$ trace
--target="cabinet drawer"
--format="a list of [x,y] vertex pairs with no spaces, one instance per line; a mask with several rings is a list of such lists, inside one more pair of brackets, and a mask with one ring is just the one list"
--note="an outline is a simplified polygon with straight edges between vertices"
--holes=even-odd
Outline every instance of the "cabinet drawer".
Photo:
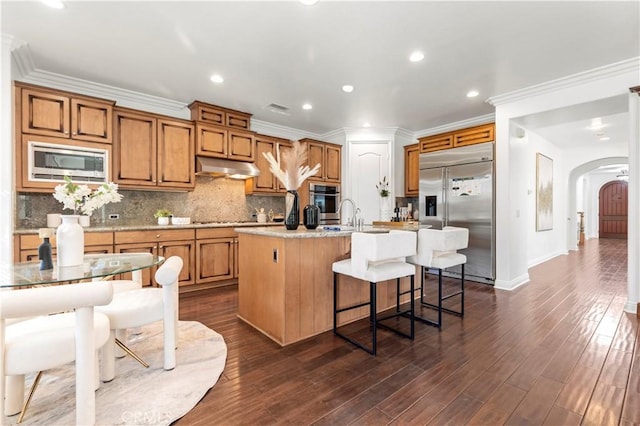
[[194,239],[194,229],[185,229],[175,230],[157,229],[159,230],[141,231],[126,231],[116,232],[114,237],[115,239],[115,244],[121,244],[145,242],[162,241],[189,240]]
[[[112,245],[114,241],[112,232],[84,232],[84,238],[85,246]],[[19,238],[20,250],[24,250],[37,249],[42,241],[37,234],[31,235],[20,235]],[[50,240],[51,245],[55,248],[56,242],[55,232]]]
[[199,240],[203,239],[220,238],[232,238],[237,237],[237,233],[231,228],[201,228],[196,230],[196,239]]

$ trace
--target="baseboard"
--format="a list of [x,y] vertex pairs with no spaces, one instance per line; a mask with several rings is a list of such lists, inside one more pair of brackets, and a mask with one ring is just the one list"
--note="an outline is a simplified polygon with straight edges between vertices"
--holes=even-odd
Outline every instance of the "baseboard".
[[559,251],[552,254],[543,256],[533,260],[530,260],[528,264],[528,268],[530,268],[550,260],[556,257],[564,255],[568,255],[568,251]]
[[494,284],[494,288],[502,290],[512,291],[521,286],[529,282],[529,277],[528,272],[520,276],[515,278],[511,280],[504,280],[496,279]]

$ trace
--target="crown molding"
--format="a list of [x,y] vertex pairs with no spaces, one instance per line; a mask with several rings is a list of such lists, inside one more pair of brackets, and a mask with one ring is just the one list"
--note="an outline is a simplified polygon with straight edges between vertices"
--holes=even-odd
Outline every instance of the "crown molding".
[[45,86],[101,98],[117,100],[118,103],[124,106],[135,105],[144,105],[174,114],[179,111],[183,112],[187,108],[188,104],[181,102],[133,91],[73,77],[63,75],[38,69],[36,69],[21,79],[24,82]]
[[302,130],[255,119],[251,118],[251,130],[262,134],[296,140],[304,138],[320,139],[319,135]]
[[423,137],[447,132],[475,126],[495,122],[495,113],[485,115],[480,116],[443,125],[419,131],[413,134],[413,138],[416,139]]
[[505,104],[547,93],[610,77],[635,71],[640,71],[640,57],[636,57],[564,77],[504,94],[491,97],[485,101],[494,106]]

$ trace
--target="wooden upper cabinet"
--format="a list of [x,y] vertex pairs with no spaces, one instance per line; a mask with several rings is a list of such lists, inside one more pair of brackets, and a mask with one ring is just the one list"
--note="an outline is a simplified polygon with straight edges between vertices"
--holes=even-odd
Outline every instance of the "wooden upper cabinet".
[[196,125],[197,155],[210,157],[227,158],[227,148],[228,130],[223,127],[198,122]]
[[196,101],[189,105],[192,120],[196,121],[196,155],[217,158],[227,158],[233,160],[252,162],[255,160],[255,132],[248,130],[250,126],[250,114],[232,110]]
[[116,109],[114,115],[114,148],[113,175],[116,182],[126,187],[136,187],[150,189],[172,188],[177,189],[193,189],[195,185],[194,144],[194,126],[188,122],[135,111]]
[[231,129],[228,131],[227,152],[227,158],[234,160],[253,162],[255,159],[255,133],[250,131],[246,131]]
[[114,147],[113,176],[117,184],[149,187],[157,186],[157,121],[154,115],[117,110],[114,114]]
[[420,152],[428,152],[464,146],[493,141],[495,140],[495,123],[487,124],[431,136],[419,138]]
[[256,177],[245,180],[245,193],[250,194],[259,193],[272,195],[286,192],[286,190],[270,170],[270,166],[263,154],[269,152],[276,158],[279,150],[282,159],[283,153],[291,149],[292,145],[290,141],[281,138],[263,135],[256,135],[255,140],[255,165],[260,171],[260,175]]
[[18,86],[21,92],[21,129],[23,133],[75,139],[94,142],[112,143],[112,114],[114,102],[110,101],[78,96],[44,88],[22,87]]
[[341,146],[311,139],[306,138],[299,141],[307,146],[307,164],[312,167],[319,163],[321,168],[316,175],[309,178],[308,180],[340,183],[341,179]]
[[270,166],[263,154],[264,153],[271,153],[275,158],[278,143],[276,139],[265,135],[256,135],[255,142],[255,165],[260,170],[260,174],[256,177],[245,180],[245,193],[275,193],[277,189],[276,186],[276,180],[277,180],[270,170]]
[[191,113],[191,119],[195,121],[225,126],[240,129],[250,129],[250,124],[251,114],[214,105],[199,101],[194,101],[189,106]]
[[464,146],[494,141],[495,139],[495,125],[493,124],[478,126],[454,132],[454,140],[453,141],[454,147]]
[[193,125],[182,121],[163,119],[158,119],[157,124],[157,141],[158,145],[157,152],[158,157],[157,172],[159,181],[158,185],[164,187],[183,187],[187,189],[192,189],[195,185],[195,130]]
[[404,147],[405,175],[404,173],[405,189],[405,197],[412,196],[419,196],[419,166],[420,144],[414,144],[412,145],[408,145]]

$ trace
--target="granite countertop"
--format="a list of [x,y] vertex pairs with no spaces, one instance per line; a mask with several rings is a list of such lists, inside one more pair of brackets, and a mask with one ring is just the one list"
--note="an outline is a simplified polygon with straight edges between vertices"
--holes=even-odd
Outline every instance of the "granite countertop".
[[[186,225],[162,225],[153,224],[106,226],[90,226],[84,228],[85,232],[103,232],[126,231],[162,230],[166,230],[204,228],[223,228],[227,227],[240,228],[263,227],[269,229],[269,227],[281,227],[284,231],[284,224],[272,222],[267,223],[249,222],[213,222],[209,223],[194,223]],[[14,230],[14,235],[19,235],[38,234],[38,228],[23,228]]]
[[[352,227],[344,226],[326,226],[327,230],[321,226],[313,230],[308,230],[303,226],[299,226],[297,230],[287,230],[284,226],[275,228],[267,227],[237,228],[234,230],[240,234],[245,234],[256,235],[280,238],[325,238],[349,236],[356,230]],[[429,225],[423,226],[417,224],[414,226],[405,226],[401,227],[395,226],[366,226],[359,232],[374,233],[385,233],[391,230],[398,230],[417,231],[418,229],[431,227]]]

